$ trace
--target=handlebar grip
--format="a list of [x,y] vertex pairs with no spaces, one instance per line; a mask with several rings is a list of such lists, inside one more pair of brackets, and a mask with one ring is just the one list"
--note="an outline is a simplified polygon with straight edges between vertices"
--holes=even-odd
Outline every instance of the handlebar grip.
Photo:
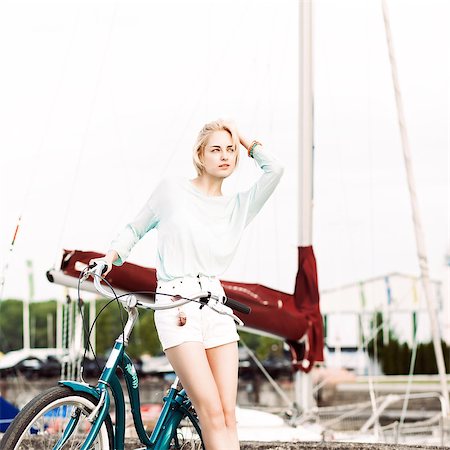
[[108,264],[105,263],[107,262],[101,261],[100,261],[96,263],[95,262],[91,265],[88,267],[91,269],[98,268],[95,270],[98,274],[98,272],[101,267],[100,275],[102,275],[106,272],[108,268]]
[[245,314],[249,314],[251,312],[251,308],[248,306],[242,303],[227,297],[225,297],[225,301],[224,304],[237,311]]

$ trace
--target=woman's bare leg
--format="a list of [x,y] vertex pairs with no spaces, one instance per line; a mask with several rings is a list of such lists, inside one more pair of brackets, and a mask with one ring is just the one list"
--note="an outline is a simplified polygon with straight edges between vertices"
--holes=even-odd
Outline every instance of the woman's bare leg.
[[240,447],[237,432],[235,411],[236,407],[237,388],[238,380],[238,349],[237,342],[231,343],[212,348],[206,350],[206,352],[210,367],[218,389],[225,419],[225,423],[229,434],[229,450],[238,450]]
[[226,425],[219,392],[210,367],[203,344],[199,342],[187,342],[177,346],[165,350],[165,352],[171,364],[188,394],[199,417],[202,430],[202,437],[207,450],[231,450],[235,447],[230,446],[228,429]]

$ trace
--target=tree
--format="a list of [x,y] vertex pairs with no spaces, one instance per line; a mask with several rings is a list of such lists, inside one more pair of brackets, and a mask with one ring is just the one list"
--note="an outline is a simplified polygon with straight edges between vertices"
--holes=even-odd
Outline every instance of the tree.
[[23,305],[22,301],[10,299],[12,300],[5,300],[0,302],[0,351],[4,353],[14,350],[22,349],[23,345],[23,336],[22,317]]
[[[127,315],[122,306],[114,302],[110,303],[100,314],[101,309],[109,302],[106,300],[101,300],[97,302],[96,310],[97,318],[96,346],[98,354],[103,354],[112,348],[114,341],[122,331],[127,319]],[[136,358],[145,353],[158,354],[162,351],[154,324],[153,317],[153,311],[145,310],[141,309],[138,320],[133,330],[127,350],[128,355]]]
[[[56,300],[50,300],[45,302],[35,302],[30,304],[30,308],[31,336],[31,346],[36,348],[49,347],[54,347],[56,340]],[[52,320],[49,322],[48,318],[52,316]],[[52,329],[48,328],[52,325]]]

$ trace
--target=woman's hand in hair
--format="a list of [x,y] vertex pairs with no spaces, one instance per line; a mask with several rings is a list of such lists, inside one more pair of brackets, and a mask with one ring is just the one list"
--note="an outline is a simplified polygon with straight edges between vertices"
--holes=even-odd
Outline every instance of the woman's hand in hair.
[[240,142],[243,147],[247,150],[248,150],[248,148],[251,143],[251,141],[249,140],[240,133],[238,133],[239,139]]

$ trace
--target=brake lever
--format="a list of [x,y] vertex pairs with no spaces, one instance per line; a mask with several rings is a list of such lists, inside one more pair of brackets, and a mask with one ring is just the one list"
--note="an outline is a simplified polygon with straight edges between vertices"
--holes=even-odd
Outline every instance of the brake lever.
[[209,291],[207,291],[208,296],[203,296],[197,299],[199,300],[197,300],[200,304],[200,309],[201,309],[207,305],[208,305],[210,301],[213,297],[211,292]]
[[213,298],[210,299],[215,301],[214,302],[210,302],[209,301],[208,306],[215,311],[220,314],[227,315],[233,318],[234,321],[240,326],[244,326],[244,322],[238,317],[233,313],[227,312],[225,309],[226,305],[225,305],[217,299]]
[[[82,273],[80,280],[82,282],[86,281],[90,276],[95,277],[95,270],[92,270],[98,265],[97,263],[89,264],[89,265],[84,263],[80,261],[76,261],[74,266],[75,270],[76,270]],[[108,266],[109,265],[105,264],[101,275],[107,270]]]
[[82,273],[82,275],[80,281],[82,283],[87,280],[90,276],[91,274],[89,270],[84,269]]
[[231,316],[234,320],[239,326],[244,326],[244,322],[238,317],[232,313]]
[[90,266],[80,261],[76,261],[74,266],[75,270],[81,273],[80,281],[81,283],[87,280],[91,274],[90,270]]

